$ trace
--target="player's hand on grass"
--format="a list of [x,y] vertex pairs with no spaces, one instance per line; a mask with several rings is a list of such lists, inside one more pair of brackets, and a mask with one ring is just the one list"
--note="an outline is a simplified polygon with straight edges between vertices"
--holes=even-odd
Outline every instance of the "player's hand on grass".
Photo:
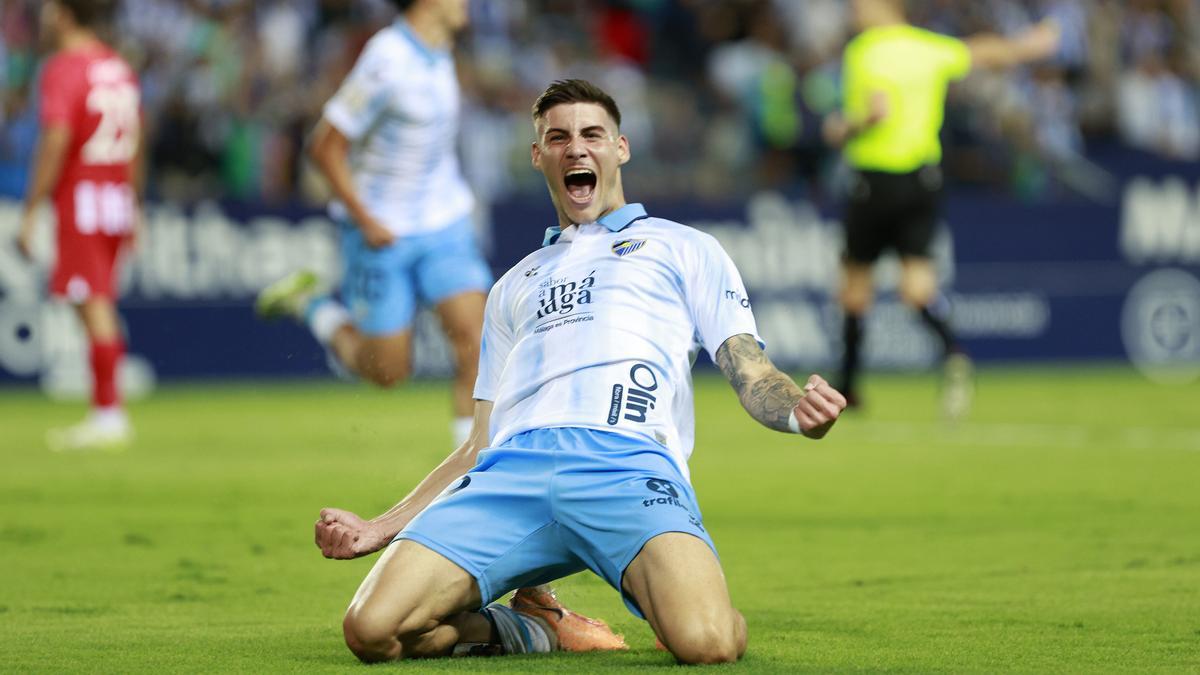
[[380,528],[351,512],[333,508],[321,509],[320,516],[315,525],[315,542],[326,558],[339,559],[351,559],[372,553],[384,547],[390,539]]
[[390,230],[373,218],[365,218],[360,221],[359,226],[366,242],[371,248],[376,249],[383,248],[389,246],[395,242],[396,235]]
[[815,439],[823,438],[848,404],[845,397],[820,376],[813,374],[804,387],[804,396],[794,409],[794,415],[804,436]]

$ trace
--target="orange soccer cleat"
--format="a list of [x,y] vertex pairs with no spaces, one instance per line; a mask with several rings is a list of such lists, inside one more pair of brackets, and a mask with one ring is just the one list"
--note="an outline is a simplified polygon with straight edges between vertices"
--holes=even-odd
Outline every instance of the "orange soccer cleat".
[[603,621],[586,617],[564,607],[548,587],[543,586],[535,588],[524,588],[517,591],[510,602],[510,607],[517,612],[540,619],[550,626],[557,636],[560,650],[578,652],[612,650],[627,650],[628,647],[622,635],[616,633]]

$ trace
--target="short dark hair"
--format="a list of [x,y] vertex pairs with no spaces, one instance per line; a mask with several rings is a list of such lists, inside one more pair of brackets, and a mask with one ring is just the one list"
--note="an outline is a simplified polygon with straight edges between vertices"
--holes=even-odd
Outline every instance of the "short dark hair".
[[532,106],[532,115],[534,120],[540,119],[552,108],[558,105],[573,103],[594,103],[602,106],[615,122],[619,128],[621,121],[620,111],[614,99],[601,89],[588,81],[580,79],[567,79],[553,82],[538,98]]
[[404,12],[410,8],[414,4],[416,0],[391,0],[392,3],[396,8],[399,12]]
[[82,27],[94,29],[108,24],[115,14],[118,0],[56,0],[56,2],[70,12],[76,24]]

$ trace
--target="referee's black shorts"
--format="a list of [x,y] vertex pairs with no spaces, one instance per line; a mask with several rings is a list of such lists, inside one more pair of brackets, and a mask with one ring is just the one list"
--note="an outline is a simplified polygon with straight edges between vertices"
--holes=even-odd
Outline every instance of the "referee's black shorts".
[[867,264],[875,262],[885,250],[892,249],[903,257],[930,257],[930,247],[937,226],[942,186],[942,175],[938,166],[927,166],[914,172],[901,174],[856,170],[851,180],[844,220],[846,235],[845,259],[849,262]]

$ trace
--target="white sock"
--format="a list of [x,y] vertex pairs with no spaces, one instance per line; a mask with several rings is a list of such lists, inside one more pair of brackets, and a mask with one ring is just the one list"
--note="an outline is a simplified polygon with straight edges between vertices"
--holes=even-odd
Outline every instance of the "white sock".
[[532,618],[499,603],[483,608],[480,612],[491,621],[500,637],[505,653],[510,654],[544,653],[557,650],[557,638],[549,634],[542,624]]
[[307,321],[311,331],[319,342],[324,345],[328,345],[337,331],[343,326],[350,323],[350,317],[346,309],[341,304],[330,298],[321,298],[313,301],[313,304],[307,313]]
[[452,423],[452,434],[454,441],[454,447],[460,447],[468,441],[473,424],[473,417],[456,417]]

